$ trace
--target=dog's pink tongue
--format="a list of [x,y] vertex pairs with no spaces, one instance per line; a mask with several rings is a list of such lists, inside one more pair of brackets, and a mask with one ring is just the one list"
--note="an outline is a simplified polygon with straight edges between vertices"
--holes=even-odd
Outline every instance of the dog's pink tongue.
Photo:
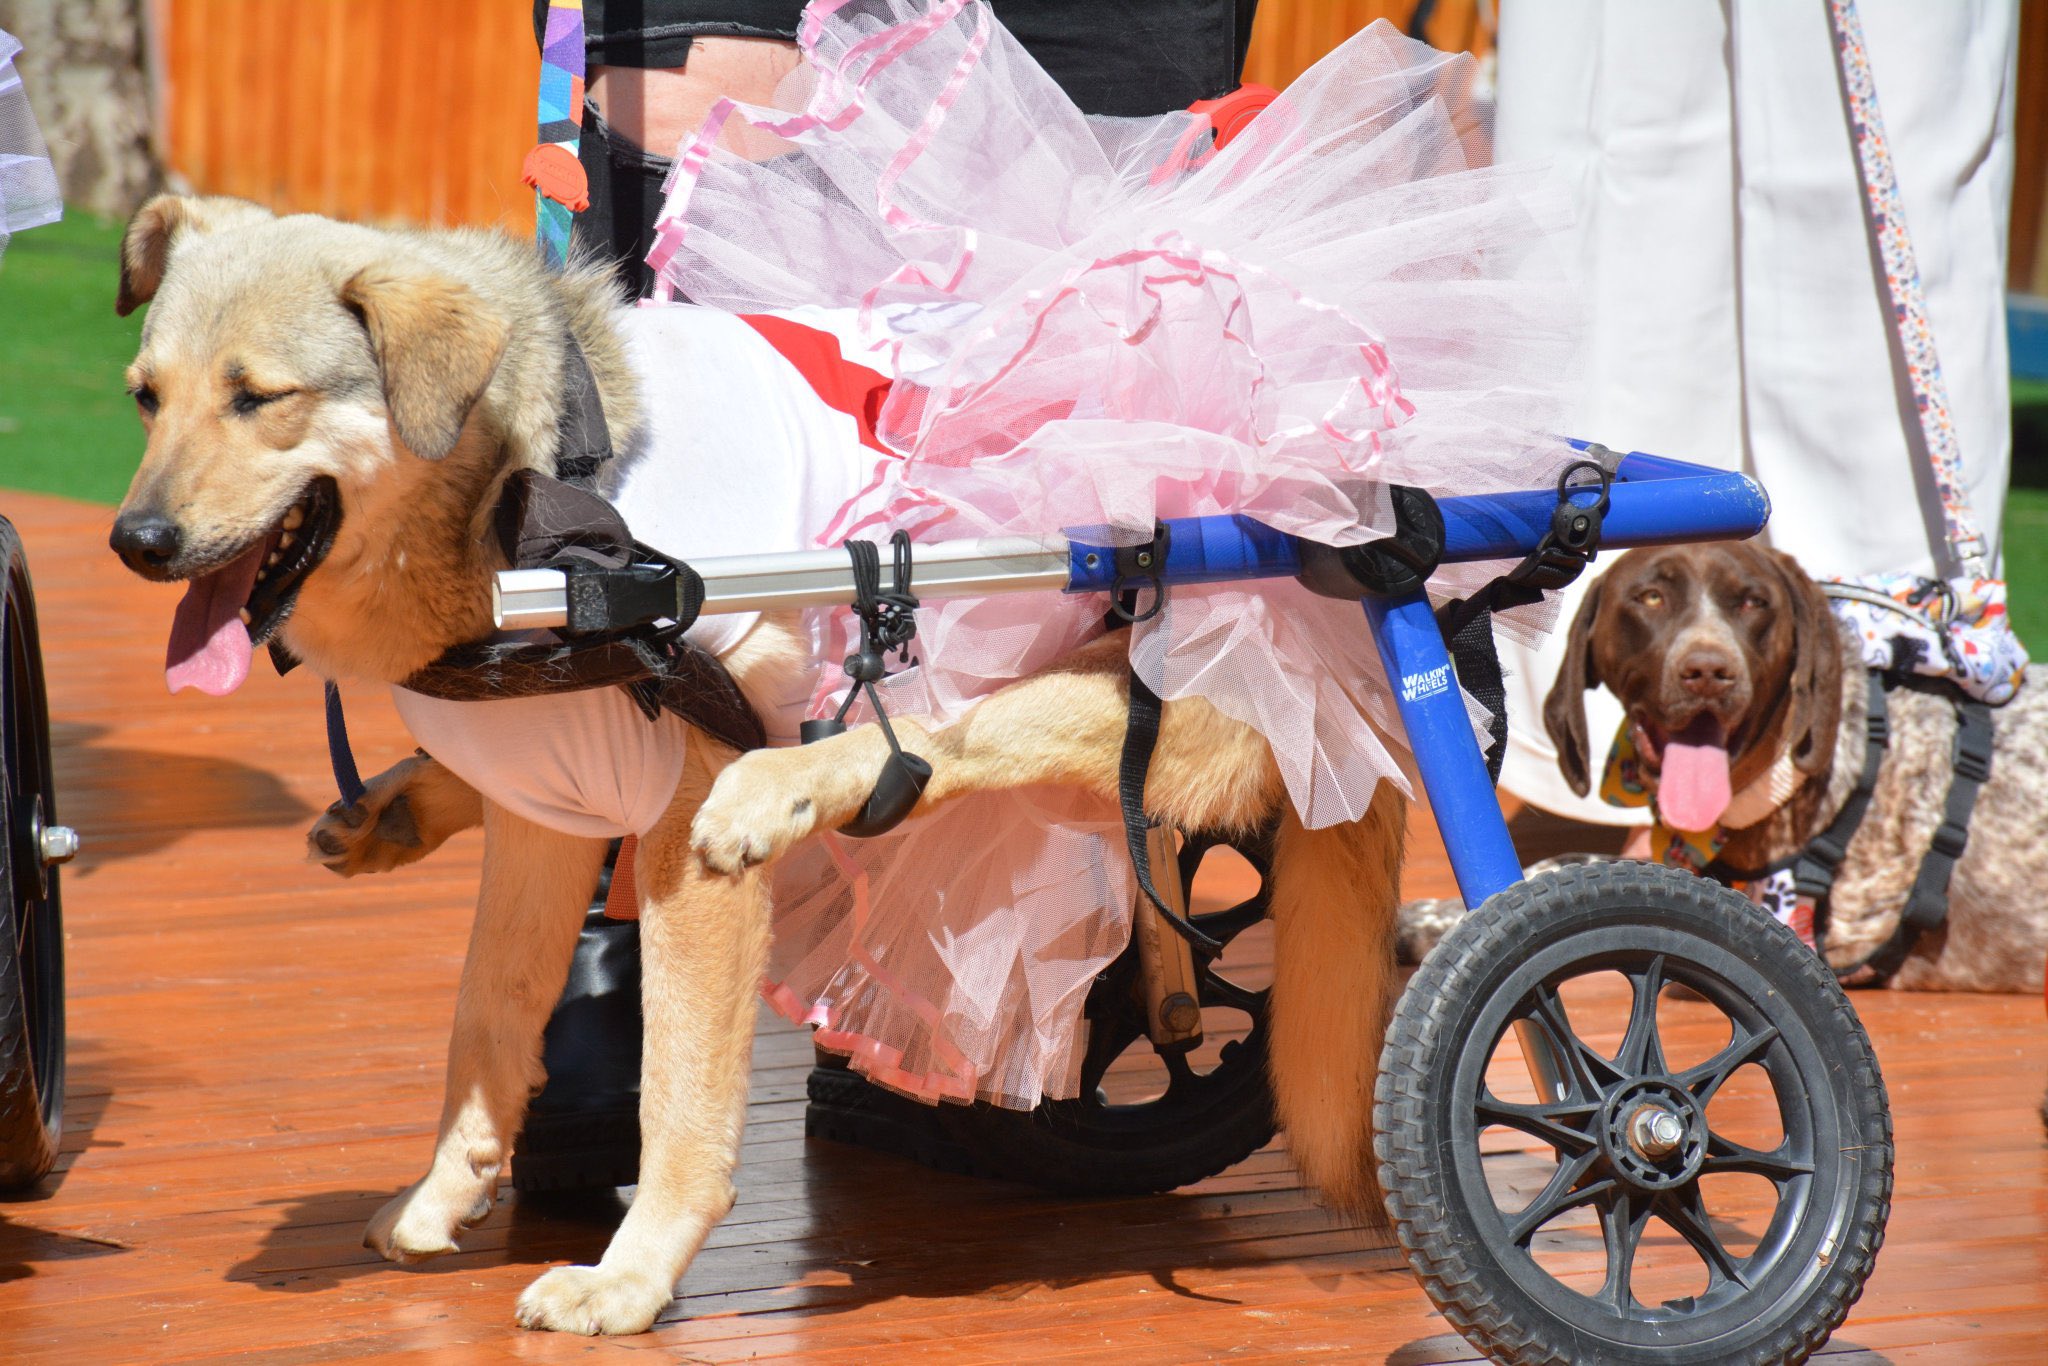
[[1664,744],[1656,795],[1657,809],[1668,826],[1691,834],[1713,829],[1731,801],[1730,766],[1722,729],[1712,717],[1703,715]]
[[175,612],[167,649],[166,680],[172,694],[188,686],[217,697],[231,693],[247,679],[254,645],[239,615],[253,587],[267,547],[261,542],[248,553],[221,569],[191,581]]

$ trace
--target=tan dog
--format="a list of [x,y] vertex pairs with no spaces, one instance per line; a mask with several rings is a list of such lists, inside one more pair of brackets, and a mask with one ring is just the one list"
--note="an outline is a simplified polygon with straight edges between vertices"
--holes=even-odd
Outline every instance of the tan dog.
[[[548,275],[525,244],[481,233],[387,233],[225,201],[158,198],[137,214],[124,243],[121,309],[154,299],[130,381],[150,432],[146,455],[116,522],[113,545],[145,577],[192,580],[172,645],[197,685],[224,692],[272,632],[323,676],[397,682],[451,646],[489,633],[489,575],[501,565],[486,525],[504,477],[517,468],[552,469],[566,334],[589,358],[614,433],[633,427],[636,403],[599,274]],[[872,727],[815,746],[746,757],[694,736],[679,786],[639,855],[645,1022],[641,1175],[633,1205],[598,1266],[552,1269],[521,1295],[518,1316],[528,1327],[611,1333],[643,1331],[670,1302],[678,1278],[733,1200],[755,1006],[769,935],[768,883],[757,865],[855,813],[883,750]],[[1391,943],[1404,807],[1386,788],[1356,825],[1308,832],[1287,812],[1273,758],[1257,734],[1199,703],[1168,703],[1148,791],[1148,808],[1184,829],[1251,829],[1281,811],[1272,908],[1277,923],[1272,1045],[1278,1107],[1302,1169],[1336,1204],[1361,1213],[1377,1203],[1367,1121],[1394,978]],[[379,776],[360,810],[332,813],[312,832],[317,850],[344,873],[397,866],[480,819],[486,832],[482,888],[450,1046],[446,1101],[431,1169],[372,1219],[365,1242],[393,1260],[450,1252],[461,1229],[484,1216],[540,1070],[540,1033],[563,980],[606,843],[531,825],[422,758]],[[977,790],[1051,780],[1113,795],[1125,710],[1124,638],[1115,635],[983,701],[962,723],[934,734],[898,722],[905,745],[935,762],[925,808]],[[802,662],[792,631],[769,617],[723,659],[745,691],[762,696]]]

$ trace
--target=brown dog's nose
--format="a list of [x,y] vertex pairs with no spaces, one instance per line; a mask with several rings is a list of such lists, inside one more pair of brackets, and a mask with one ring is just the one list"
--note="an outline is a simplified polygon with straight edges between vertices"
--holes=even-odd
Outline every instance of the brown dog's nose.
[[116,518],[110,538],[110,545],[130,569],[140,575],[153,578],[161,575],[182,548],[182,534],[177,524],[158,513],[126,513]]
[[1715,700],[1725,695],[1733,688],[1735,681],[1733,660],[1721,652],[1709,650],[1694,650],[1686,654],[1679,663],[1681,685],[1687,692],[1707,700]]

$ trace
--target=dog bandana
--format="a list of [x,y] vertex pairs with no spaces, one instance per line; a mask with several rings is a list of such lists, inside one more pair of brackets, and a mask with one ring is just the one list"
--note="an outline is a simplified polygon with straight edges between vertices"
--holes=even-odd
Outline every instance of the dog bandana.
[[[1750,828],[1788,801],[1800,783],[1788,753],[1780,756],[1768,771],[1736,793],[1718,825],[1706,832],[1686,832],[1669,827],[1659,815],[1652,825],[1651,848],[1659,863],[1709,877],[1727,840],[1724,831]],[[1759,878],[1728,882],[1772,917],[1789,926],[1810,949],[1816,947],[1814,902],[1797,894],[1791,866],[1771,869]],[[1630,723],[1624,721],[1611,747],[1600,789],[1601,800],[1615,807],[1656,807]]]

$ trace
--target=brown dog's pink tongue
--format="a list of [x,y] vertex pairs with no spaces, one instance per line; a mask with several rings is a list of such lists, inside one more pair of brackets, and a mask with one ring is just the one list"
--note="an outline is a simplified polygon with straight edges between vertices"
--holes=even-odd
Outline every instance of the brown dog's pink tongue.
[[1664,743],[1656,796],[1657,810],[1668,826],[1692,834],[1712,830],[1731,802],[1730,763],[1721,726],[1709,716],[1703,716]]
[[267,548],[261,541],[244,556],[218,570],[191,581],[176,610],[167,647],[166,680],[172,694],[189,686],[213,696],[226,696],[240,686],[248,676],[254,643],[239,616],[250,594]]

